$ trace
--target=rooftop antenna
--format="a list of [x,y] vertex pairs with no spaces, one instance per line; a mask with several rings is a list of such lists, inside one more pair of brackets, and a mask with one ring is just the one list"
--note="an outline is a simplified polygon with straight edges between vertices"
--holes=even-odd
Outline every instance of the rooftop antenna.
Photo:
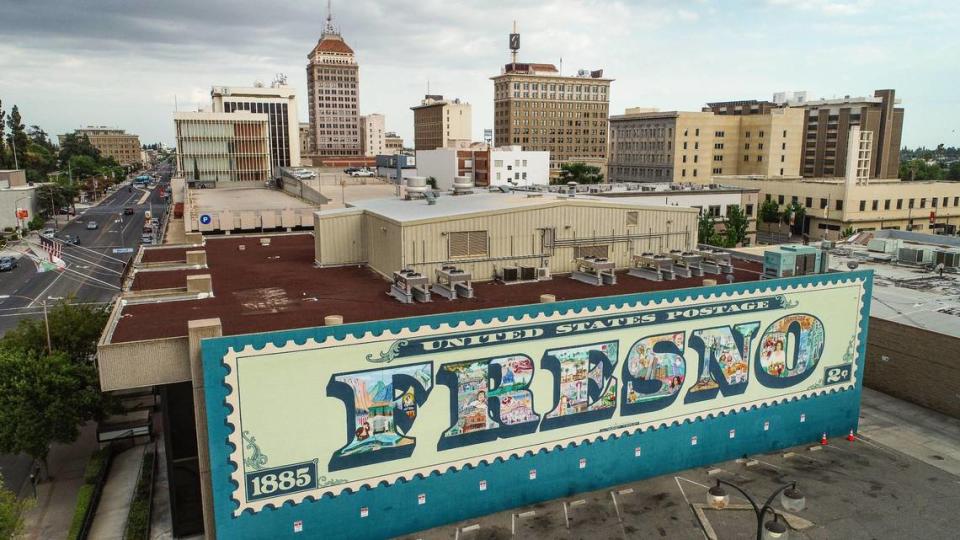
[[560,58],[559,65],[559,69],[558,74],[562,76],[562,72],[563,62],[562,55]]
[[324,29],[324,34],[338,34],[332,22],[332,1],[328,0],[328,4],[327,9],[328,12]]
[[509,47],[511,50],[511,60],[513,64],[517,64],[517,57],[518,51],[520,47],[520,36],[517,30],[517,25],[515,19],[513,22],[513,28],[512,32],[509,36]]

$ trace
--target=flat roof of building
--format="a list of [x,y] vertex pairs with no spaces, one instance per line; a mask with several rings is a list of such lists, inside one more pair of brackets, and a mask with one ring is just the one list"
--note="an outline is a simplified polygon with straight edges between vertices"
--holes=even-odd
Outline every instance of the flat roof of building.
[[190,196],[193,207],[199,211],[253,211],[315,208],[316,206],[280,190],[257,187],[237,186],[239,187],[225,187],[213,189],[190,189]]
[[[270,235],[270,246],[260,246],[260,236],[238,236],[207,237],[204,247],[144,249],[142,261],[182,260],[185,249],[203,249],[206,253],[208,269],[182,267],[169,270],[135,270],[131,290],[141,292],[150,289],[180,289],[182,294],[140,300],[126,299],[115,314],[116,322],[108,341],[116,343],[187,336],[187,321],[208,318],[220,318],[224,335],[232,335],[319,326],[326,315],[341,315],[347,323],[539,303],[540,294],[554,294],[559,301],[702,286],[702,277],[655,282],[618,273],[618,284],[597,287],[559,275],[550,280],[527,284],[505,285],[493,282],[474,283],[475,298],[450,301],[437,297],[430,303],[402,304],[386,294],[390,283],[365,266],[318,268],[314,266],[314,238],[312,234]],[[206,298],[186,295],[186,275],[210,274],[214,296]],[[753,262],[735,260],[734,281],[741,282],[759,279],[760,265]]]
[[[496,191],[484,191],[467,195],[453,195],[443,194],[435,198],[435,204],[430,204],[424,199],[405,200],[398,197],[363,200],[350,202],[348,206],[371,212],[398,223],[409,223],[456,216],[464,216],[494,212],[507,212],[522,209],[562,205],[600,206],[607,205],[611,207],[635,207],[639,209],[663,210],[663,206],[644,202],[629,201],[606,197],[591,197],[579,192],[574,198],[558,193],[524,190],[506,192]],[[670,210],[688,210],[694,213],[698,210],[671,206]]]

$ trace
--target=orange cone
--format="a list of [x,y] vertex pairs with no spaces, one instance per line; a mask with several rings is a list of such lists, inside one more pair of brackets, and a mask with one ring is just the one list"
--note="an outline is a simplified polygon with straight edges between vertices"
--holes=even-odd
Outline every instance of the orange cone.
[[820,441],[820,444],[823,445],[827,445],[828,443],[827,436],[825,432],[824,432]]
[[854,442],[856,438],[854,434],[854,432],[851,428],[847,437],[847,440],[851,442]]

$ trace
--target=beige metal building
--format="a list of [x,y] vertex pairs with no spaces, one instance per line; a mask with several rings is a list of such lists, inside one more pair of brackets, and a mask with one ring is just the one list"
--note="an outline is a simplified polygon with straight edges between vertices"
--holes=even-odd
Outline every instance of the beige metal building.
[[414,142],[416,150],[429,150],[451,146],[459,141],[470,141],[472,137],[472,108],[470,104],[457,99],[447,100],[440,95],[426,95],[419,106],[411,107],[414,113]]
[[184,176],[189,184],[213,186],[239,182],[267,182],[271,176],[271,162],[268,114],[240,111],[231,113],[201,112],[174,112],[174,118],[177,142],[177,166],[179,175]]
[[[75,135],[81,137],[85,136],[89,138],[91,144],[104,156],[113,158],[122,166],[141,162],[141,144],[138,136],[133,134],[127,134],[125,130],[103,126],[89,126],[74,131]],[[58,135],[60,144],[63,145],[65,135]]]
[[563,76],[554,64],[520,63],[514,62],[505,65],[501,73],[491,78],[494,82],[494,145],[499,146],[522,145],[524,150],[549,151],[551,155],[551,175],[558,175],[562,163],[585,162],[603,168],[607,155],[607,133],[610,87],[613,79],[603,78],[603,70],[579,70],[575,76]]
[[608,177],[615,182],[642,182],[699,181],[714,175],[734,175],[799,176],[802,142],[803,111],[795,109],[772,109],[757,115],[722,115],[711,112],[659,112],[654,109],[632,108],[621,115],[610,117],[610,146],[608,160]]
[[359,69],[353,50],[344,40],[332,21],[332,17],[329,13],[321,38],[308,55],[307,78],[308,113],[313,145],[311,154],[320,158],[339,157],[357,157],[362,156],[359,120]]
[[498,269],[508,266],[531,266],[548,269],[549,274],[575,271],[575,257],[591,255],[609,258],[620,268],[629,267],[632,254],[696,248],[698,211],[692,208],[638,204],[634,202],[552,194],[492,193],[440,196],[433,205],[422,199],[406,200],[398,198],[357,201],[352,208],[315,213],[316,264],[322,267],[365,264],[385,277],[408,267],[431,277],[440,266],[451,264],[470,272],[476,281],[493,280]]

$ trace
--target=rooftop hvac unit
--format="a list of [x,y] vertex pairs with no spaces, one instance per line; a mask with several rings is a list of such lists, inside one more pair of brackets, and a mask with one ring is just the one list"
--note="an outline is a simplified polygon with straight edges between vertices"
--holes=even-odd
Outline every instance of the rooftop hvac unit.
[[960,267],[960,252],[954,251],[938,250],[934,252],[934,264],[943,264],[945,268],[956,268]]
[[868,251],[882,253],[887,253],[891,254],[896,253],[900,246],[900,241],[895,239],[879,239],[875,238],[868,241],[867,247]]
[[899,249],[898,254],[898,261],[903,264],[917,265],[932,261],[932,253],[927,250],[912,248],[908,248],[904,247]]

